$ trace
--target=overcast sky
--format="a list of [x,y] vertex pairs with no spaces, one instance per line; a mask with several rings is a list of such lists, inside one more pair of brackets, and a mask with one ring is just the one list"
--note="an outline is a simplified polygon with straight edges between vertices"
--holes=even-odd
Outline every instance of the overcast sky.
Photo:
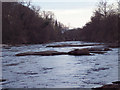
[[[90,21],[90,17],[93,15],[93,11],[94,11],[97,5],[97,3],[101,0],[33,0],[31,1],[35,3],[32,3],[37,6],[40,6],[41,8],[41,10],[50,11],[52,11],[55,15],[57,20],[64,24],[64,25],[69,26],[71,27],[69,28],[76,28],[80,27],[80,28],[86,24],[86,23]],[[107,0],[110,2],[115,2],[115,0]]]

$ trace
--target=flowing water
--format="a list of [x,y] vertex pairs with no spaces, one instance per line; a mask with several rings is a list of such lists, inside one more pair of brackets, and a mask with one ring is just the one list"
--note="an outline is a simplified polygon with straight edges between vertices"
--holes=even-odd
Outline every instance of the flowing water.
[[[2,87],[5,88],[89,88],[98,87],[102,85],[110,83],[114,81],[118,80],[118,48],[112,48],[112,51],[107,51],[107,53],[103,54],[97,54],[89,56],[80,56],[66,55],[46,56],[33,56],[35,55],[27,56],[15,56],[15,54],[16,54],[29,51],[42,51],[51,50],[62,51],[67,52],[77,48],[87,48],[85,47],[60,47],[56,48],[48,47],[45,46],[51,45],[70,44],[94,44],[92,43],[77,41],[69,41],[67,42],[56,42],[48,44],[27,45],[15,46],[7,46],[2,48],[2,71],[3,79],[6,79],[6,81],[2,82]],[[93,47],[91,46],[86,46],[89,47]]]

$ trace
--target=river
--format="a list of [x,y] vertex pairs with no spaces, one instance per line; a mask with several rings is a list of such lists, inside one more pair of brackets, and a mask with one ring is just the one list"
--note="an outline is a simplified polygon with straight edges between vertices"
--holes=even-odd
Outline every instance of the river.
[[27,56],[15,56],[15,54],[16,54],[29,51],[44,51],[49,50],[62,51],[67,52],[77,48],[82,48],[91,47],[93,46],[77,47],[61,47],[55,48],[51,47],[47,47],[45,46],[51,45],[70,44],[95,44],[93,43],[78,41],[68,41],[66,42],[57,42],[46,44],[27,45],[11,46],[6,46],[2,48],[2,71],[3,79],[6,79],[6,81],[2,82],[2,87],[5,88],[89,88],[98,87],[118,80],[118,48],[112,48],[112,51],[107,51],[107,53],[103,54],[98,54],[87,56],[80,56],[66,55],[46,56],[33,56],[35,55]]

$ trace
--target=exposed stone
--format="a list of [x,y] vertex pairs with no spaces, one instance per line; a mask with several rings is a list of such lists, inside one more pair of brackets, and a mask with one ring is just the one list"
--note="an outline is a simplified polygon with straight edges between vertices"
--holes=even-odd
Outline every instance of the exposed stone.
[[113,50],[107,47],[103,49],[105,50],[103,51],[110,51]]
[[6,79],[0,79],[0,82],[2,82],[6,81]]
[[48,56],[55,55],[67,55],[65,54],[72,55],[92,55],[89,53],[93,53],[102,54],[107,53],[105,51],[111,50],[111,49],[107,47],[103,48],[105,47],[94,47],[92,48],[88,48],[80,49],[76,49],[69,52],[65,52],[51,51],[47,51],[33,52],[28,52],[16,54],[16,56],[21,56],[34,55]]
[[70,55],[90,55],[90,53],[88,49],[76,49],[67,53]]
[[8,64],[4,66],[15,66],[19,64],[20,63],[14,63],[12,64]]
[[117,82],[111,82],[114,84],[108,84],[101,86],[103,87],[91,88],[94,90],[99,90],[97,89],[103,90],[107,90],[105,89],[112,90],[120,90],[120,81],[115,81]]
[[95,69],[91,69],[94,71],[97,71],[109,69],[110,68],[99,68]]
[[108,44],[108,47],[113,48],[119,48],[120,47],[118,43],[111,43],[113,44]]
[[22,56],[33,55],[37,55],[46,56],[57,55],[61,55],[68,54],[66,52],[62,52],[52,51],[43,51],[39,52],[28,52],[16,54],[16,56]]
[[90,53],[102,54],[107,53],[104,51],[90,51]]
[[113,50],[107,47],[96,47],[94,48],[88,48],[88,49],[90,52],[91,53],[103,54],[107,52],[104,51],[108,51]]
[[92,48],[88,48],[89,51],[103,51],[103,48],[98,47],[94,47]]
[[22,73],[18,72],[17,74],[21,74],[30,75],[34,75],[39,73],[28,72]]
[[61,45],[50,45],[45,47],[54,47],[52,48],[61,47],[80,47],[89,46],[93,46],[102,45],[104,44],[88,44],[76,45],[68,44],[65,44]]
[[115,84],[119,84],[120,86],[120,81],[116,81],[111,83]]

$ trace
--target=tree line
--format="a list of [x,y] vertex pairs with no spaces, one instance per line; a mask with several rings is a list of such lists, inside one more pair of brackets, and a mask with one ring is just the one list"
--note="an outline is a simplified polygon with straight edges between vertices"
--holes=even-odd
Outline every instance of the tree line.
[[37,7],[30,5],[30,2],[25,3],[17,2],[3,2],[2,5],[2,42],[6,44],[33,44],[50,42],[63,40],[63,39],[62,33],[66,28],[63,24],[59,22],[54,18],[54,14],[52,12],[48,11],[41,11],[39,7]]
[[[83,40],[82,41],[101,42],[119,42],[118,36],[120,32],[119,27],[120,18],[119,17],[119,7],[113,7],[115,6],[113,5],[109,5],[106,1],[104,1],[99,2],[99,3],[96,10],[94,12],[90,22],[86,23],[84,27],[83,28],[71,29],[68,30],[68,27],[66,27],[61,23],[56,20],[53,13],[49,11],[41,11],[39,7],[32,6],[30,3],[31,2],[26,3],[16,2],[3,2],[2,5],[2,42],[5,44],[34,44],[51,42],[60,41],[66,41],[71,40],[75,41],[75,40],[79,41]],[[120,5],[120,2],[118,2],[118,6]]]
[[[94,14],[91,18],[91,21],[87,23],[86,24],[83,28],[72,29],[72,30],[66,32],[65,34],[66,36],[67,34],[66,39],[71,40],[81,40],[85,41],[98,42],[115,43],[116,43],[120,42],[119,40],[120,30],[119,28],[120,24],[119,9],[120,5],[120,1],[117,2],[118,5],[108,4],[109,3],[105,0],[100,2],[99,1],[97,8],[94,12]],[[74,32],[74,36],[73,34]]]

